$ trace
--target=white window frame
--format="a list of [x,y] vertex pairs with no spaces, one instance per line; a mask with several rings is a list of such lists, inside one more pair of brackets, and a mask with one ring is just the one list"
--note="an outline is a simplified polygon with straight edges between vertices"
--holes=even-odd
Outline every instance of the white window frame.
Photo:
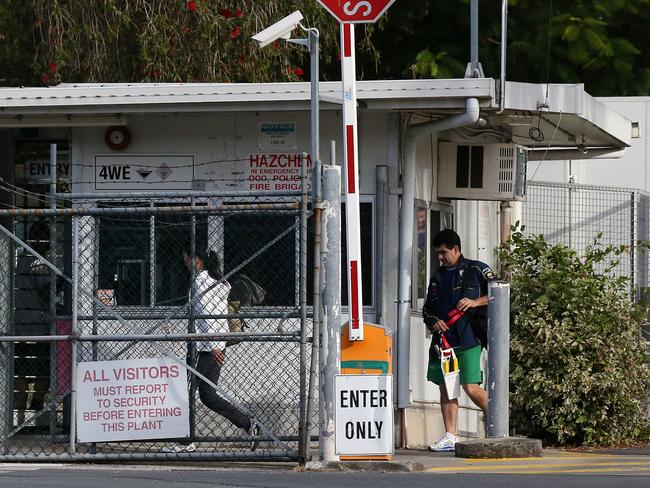
[[[411,311],[417,314],[420,314],[426,300],[426,290],[430,281],[432,273],[431,261],[435,252],[431,245],[431,242],[435,234],[439,231],[446,228],[453,228],[455,223],[453,208],[451,205],[439,202],[426,202],[422,200],[416,199],[414,206],[414,222],[413,235],[411,279]],[[425,264],[426,268],[425,277],[425,294],[424,298],[418,298],[418,264],[417,225],[418,211],[425,208],[426,214],[426,255]],[[433,229],[431,215],[433,211],[440,212],[440,229]]]

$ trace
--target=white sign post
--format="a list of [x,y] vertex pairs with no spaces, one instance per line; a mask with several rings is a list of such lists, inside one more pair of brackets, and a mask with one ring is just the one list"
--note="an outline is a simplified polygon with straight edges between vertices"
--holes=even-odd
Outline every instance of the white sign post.
[[391,455],[394,451],[392,385],[392,375],[336,375],[335,380],[335,419],[336,455]]
[[76,386],[76,408],[77,438],[79,442],[99,442],[170,438],[181,438],[189,436],[189,408],[187,378],[184,368],[169,358],[87,362],[79,362]]
[[341,24],[341,61],[343,96],[343,132],[346,188],[346,232],[349,326],[349,340],[354,341],[364,339],[363,325],[362,276],[360,233],[359,182],[357,107],[355,45],[354,23],[374,23],[396,0],[318,0]]

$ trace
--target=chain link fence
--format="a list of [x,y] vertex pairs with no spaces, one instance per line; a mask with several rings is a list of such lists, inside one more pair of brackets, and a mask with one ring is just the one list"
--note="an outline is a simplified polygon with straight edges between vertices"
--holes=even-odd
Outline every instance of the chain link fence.
[[3,417],[0,426],[0,460],[83,459],[305,459],[310,421],[317,417],[318,405],[306,400],[318,390],[309,380],[311,325],[308,314],[308,203],[306,193],[213,194],[194,192],[189,195],[77,199],[58,209],[14,209],[1,211],[0,244],[0,386]]
[[631,289],[637,297],[641,297],[641,292],[648,287],[648,253],[638,246],[639,242],[647,242],[650,238],[648,220],[650,211],[648,193],[639,190],[599,186],[538,182],[528,182],[527,199],[523,206],[523,220],[526,234],[542,234],[550,244],[560,243],[572,248],[581,253],[597,239],[602,245],[627,246],[626,252],[622,254],[614,272],[617,276],[625,276],[630,279]]

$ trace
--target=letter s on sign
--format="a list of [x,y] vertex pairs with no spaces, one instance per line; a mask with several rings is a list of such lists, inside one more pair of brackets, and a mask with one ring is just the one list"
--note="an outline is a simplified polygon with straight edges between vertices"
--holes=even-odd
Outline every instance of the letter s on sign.
[[352,16],[357,14],[361,8],[365,7],[366,11],[361,14],[365,17],[369,17],[372,12],[372,6],[370,2],[366,1],[348,1],[343,5],[343,9],[346,14]]

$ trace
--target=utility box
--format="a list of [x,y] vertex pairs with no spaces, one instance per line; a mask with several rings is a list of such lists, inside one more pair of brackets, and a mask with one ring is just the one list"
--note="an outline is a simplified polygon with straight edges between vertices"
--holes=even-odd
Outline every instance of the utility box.
[[439,142],[438,185],[438,197],[453,199],[510,201],[516,200],[520,201],[524,199],[526,191],[526,175],[528,152],[525,147],[515,144],[503,144],[497,143],[475,144],[448,142]]

